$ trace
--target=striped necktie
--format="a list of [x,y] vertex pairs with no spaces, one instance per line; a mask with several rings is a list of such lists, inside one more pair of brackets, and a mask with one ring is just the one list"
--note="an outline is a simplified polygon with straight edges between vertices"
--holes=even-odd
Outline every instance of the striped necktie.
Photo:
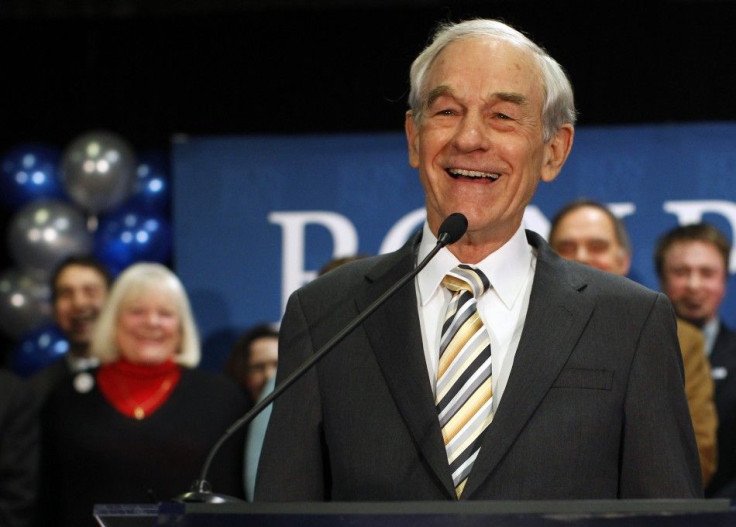
[[490,283],[482,272],[462,263],[449,272],[441,284],[453,293],[447,310],[442,329],[436,391],[436,406],[456,492],[458,499],[464,488],[473,463],[479,452],[482,433],[492,420],[491,348],[489,335],[477,310],[476,298],[488,290]]

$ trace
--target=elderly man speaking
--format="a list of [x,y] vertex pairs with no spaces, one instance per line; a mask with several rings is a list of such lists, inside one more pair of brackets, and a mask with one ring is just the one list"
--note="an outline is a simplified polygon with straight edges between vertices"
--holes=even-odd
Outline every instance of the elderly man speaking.
[[278,384],[435,249],[443,220],[455,212],[467,217],[467,232],[455,243],[442,248],[418,275],[383,304],[275,402],[259,467],[255,500],[282,501],[689,498],[703,495],[698,456],[684,392],[673,310],[666,297],[623,278],[559,258],[539,235],[522,228],[522,216],[540,181],[551,182],[558,175],[573,145],[575,112],[571,85],[559,64],[520,32],[496,20],[472,20],[443,27],[411,66],[411,90],[405,124],[410,164],[417,169],[424,189],[427,218],[423,229],[397,252],[355,261],[313,281],[291,295],[281,327]]

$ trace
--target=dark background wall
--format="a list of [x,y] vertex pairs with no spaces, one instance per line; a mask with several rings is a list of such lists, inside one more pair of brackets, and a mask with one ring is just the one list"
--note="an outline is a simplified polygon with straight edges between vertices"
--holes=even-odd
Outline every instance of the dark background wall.
[[562,1],[408,2],[354,2],[220,1],[2,0],[0,10],[0,85],[0,150],[21,141],[40,140],[63,144],[82,131],[102,127],[114,129],[139,147],[166,146],[172,134],[233,134],[332,132],[399,129],[402,125],[409,63],[427,40],[437,21],[475,16],[499,17],[525,30],[563,64],[572,78],[581,114],[579,125],[702,120],[736,119],[736,1],[566,2]]
[[[78,135],[93,129],[108,129],[119,133],[139,149],[167,149],[173,134],[289,134],[401,130],[406,103],[407,73],[411,61],[426,43],[437,22],[479,16],[501,18],[523,30],[548,49],[568,71],[575,87],[581,126],[673,122],[736,120],[736,1],[681,0],[625,2],[508,0],[451,2],[424,1],[150,0],[0,0],[0,155],[18,143],[41,141],[62,147]],[[10,212],[0,209],[0,227],[4,233]],[[0,269],[10,264],[3,238]]]

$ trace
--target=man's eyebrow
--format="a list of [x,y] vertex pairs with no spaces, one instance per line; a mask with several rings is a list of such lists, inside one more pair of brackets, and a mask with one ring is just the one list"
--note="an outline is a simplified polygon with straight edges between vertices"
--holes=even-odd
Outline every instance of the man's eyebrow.
[[492,95],[496,98],[509,102],[520,105],[526,105],[528,102],[528,98],[521,94],[513,92],[497,92]]
[[428,107],[432,105],[436,99],[444,95],[452,94],[451,88],[445,85],[441,85],[434,88],[428,93],[426,101],[426,106]]
[[[493,98],[523,106],[528,104],[528,99],[525,95],[515,92],[495,92],[490,96]],[[426,102],[427,107],[431,106],[439,97],[446,95],[452,96],[452,89],[448,86],[444,85],[440,85],[431,90],[428,94]]]

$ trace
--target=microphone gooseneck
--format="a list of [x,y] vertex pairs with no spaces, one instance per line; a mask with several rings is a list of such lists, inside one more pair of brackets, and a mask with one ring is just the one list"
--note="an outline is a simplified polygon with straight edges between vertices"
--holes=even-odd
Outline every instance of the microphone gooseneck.
[[210,485],[206,478],[215,455],[226,441],[238,430],[249,423],[269,405],[310,369],[378,308],[402,287],[416,276],[442,248],[459,240],[466,233],[468,223],[466,217],[460,213],[452,213],[441,224],[438,232],[436,245],[420,263],[374,301],[290,375],[248,412],[232,424],[225,432],[209,452],[202,469],[199,479],[194,482],[190,491],[174,498],[174,502],[207,503],[215,504],[242,501],[237,498],[213,493]]

